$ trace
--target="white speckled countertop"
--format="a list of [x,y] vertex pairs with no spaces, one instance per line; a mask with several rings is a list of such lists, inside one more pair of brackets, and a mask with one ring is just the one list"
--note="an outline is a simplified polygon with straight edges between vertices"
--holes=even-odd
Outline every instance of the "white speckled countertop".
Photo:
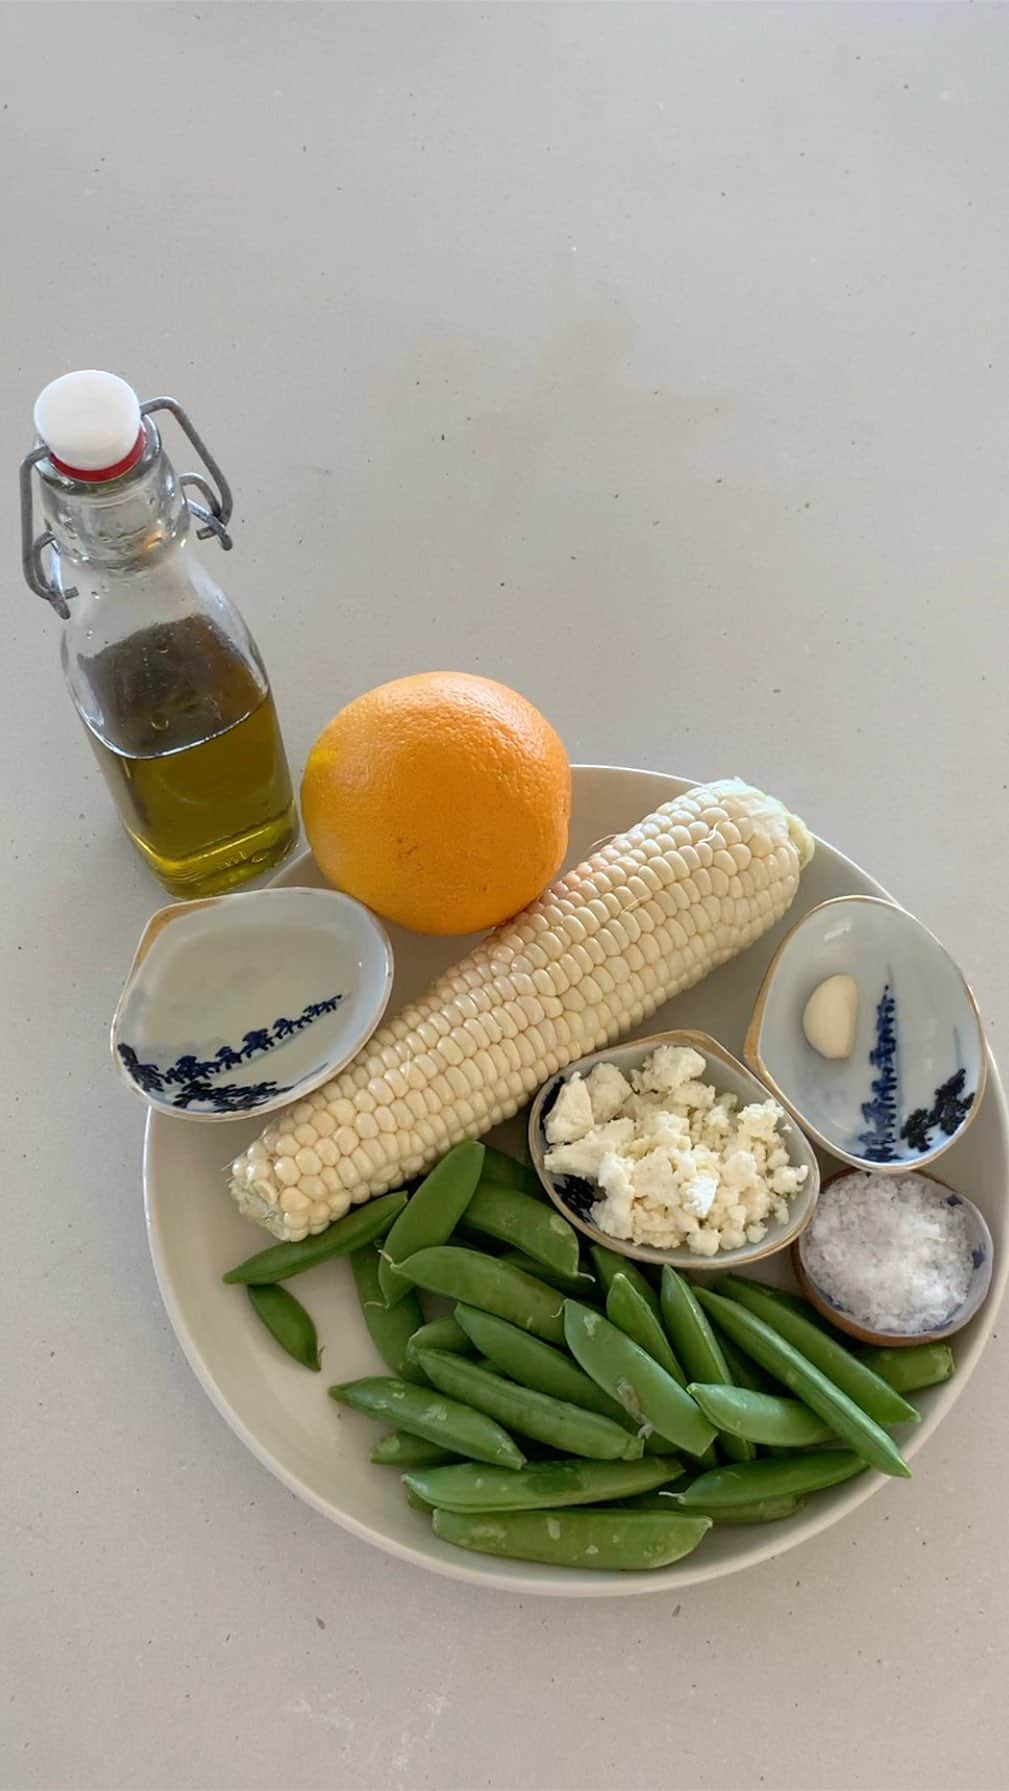
[[68,366],[106,365],[186,403],[235,483],[236,552],[217,566],[261,639],[297,766],[320,722],[357,690],[408,669],[449,664],[501,676],[544,705],[576,757],[708,775],[740,771],[775,791],[922,915],[966,966],[998,1051],[1008,1030],[1009,731],[1006,720],[1009,354],[1007,9],[987,6],[88,4],[0,7],[0,214],[5,238],[2,498],[6,562],[0,1079],[5,1176],[0,1706],[0,1782],[9,1787],[394,1788],[937,1790],[1005,1786],[1009,1584],[1003,1567],[1006,1344],[998,1340],[914,1475],[785,1561],[672,1598],[553,1604],[480,1594],[377,1554],[297,1503],[225,1429],[181,1357],[159,1304],[145,1242],[140,1192],[141,1112],[109,1071],[105,1028],[132,944],[159,895],[122,839],[60,682],[56,621],[18,580],[15,487],[36,389]]

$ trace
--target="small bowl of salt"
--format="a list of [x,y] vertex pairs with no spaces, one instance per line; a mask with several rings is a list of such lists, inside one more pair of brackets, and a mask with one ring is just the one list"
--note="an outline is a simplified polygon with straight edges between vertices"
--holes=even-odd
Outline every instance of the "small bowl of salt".
[[986,1221],[970,1200],[930,1175],[912,1171],[900,1174],[844,1170],[824,1183],[811,1223],[792,1247],[793,1265],[800,1287],[813,1306],[835,1326],[869,1345],[896,1347],[943,1339],[963,1328],[978,1311],[989,1291],[993,1265],[993,1241]]

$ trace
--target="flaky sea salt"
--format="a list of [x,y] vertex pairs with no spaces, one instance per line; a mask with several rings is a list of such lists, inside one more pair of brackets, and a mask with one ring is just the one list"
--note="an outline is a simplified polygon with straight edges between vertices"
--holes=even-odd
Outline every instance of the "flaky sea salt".
[[966,1299],[972,1275],[971,1243],[964,1205],[935,1182],[914,1173],[896,1175],[855,1172],[837,1179],[823,1190],[803,1244],[803,1265],[824,1296],[857,1323],[872,1331],[913,1334],[939,1327],[949,1321]]

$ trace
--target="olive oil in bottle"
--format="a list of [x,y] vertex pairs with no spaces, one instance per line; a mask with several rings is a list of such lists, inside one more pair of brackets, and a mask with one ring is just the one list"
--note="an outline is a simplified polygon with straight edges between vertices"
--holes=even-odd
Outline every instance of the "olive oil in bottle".
[[[22,465],[24,568],[29,583],[65,619],[61,651],[67,683],[127,833],[155,875],[176,896],[205,896],[238,886],[278,862],[295,842],[297,822],[288,768],[268,680],[259,655],[241,617],[190,549],[190,514],[227,549],[231,498],[222,474],[176,401],[162,398],[140,406],[132,389],[110,373],[80,372],[55,381],[41,393],[34,413],[40,442]],[[169,409],[201,455],[217,489],[202,475],[176,475],[150,413]],[[33,543],[31,472],[35,470],[48,534]]]
[[174,626],[148,629],[99,653],[89,675],[107,716],[118,718],[113,745],[90,723],[86,723],[91,743],[128,835],[166,888],[178,896],[212,894],[231,888],[278,861],[289,848],[296,826],[291,784],[271,693],[206,618],[191,615]]

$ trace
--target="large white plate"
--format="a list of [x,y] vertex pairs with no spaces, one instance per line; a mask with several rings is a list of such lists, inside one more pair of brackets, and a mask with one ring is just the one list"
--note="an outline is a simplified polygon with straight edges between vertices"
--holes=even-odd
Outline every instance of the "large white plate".
[[[565,1572],[465,1553],[435,1539],[427,1519],[405,1505],[395,1471],[371,1466],[367,1457],[375,1426],[327,1400],[327,1383],[382,1370],[359,1315],[347,1263],[326,1264],[298,1279],[297,1290],[316,1318],[325,1349],[323,1374],[315,1376],[287,1360],[263,1332],[241,1289],[221,1286],[220,1273],[268,1239],[240,1217],[225,1190],[224,1158],[245,1147],[260,1127],[253,1120],[224,1131],[153,1113],[148,1119],[144,1160],[145,1201],[151,1251],[165,1307],[193,1370],[228,1423],[265,1465],[307,1502],[360,1537],[400,1557],[441,1573],[514,1591],[566,1596],[601,1596],[662,1591],[731,1573],[784,1552],[840,1520],[887,1482],[872,1472],[851,1483],[815,1496],[798,1519],[767,1527],[713,1529],[695,1554],[662,1571],[638,1574]],[[943,1177],[981,1206],[995,1238],[996,1262],[992,1295],[973,1324],[956,1341],[958,1372],[953,1381],[919,1396],[924,1418],[906,1444],[913,1456],[962,1392],[992,1326],[1006,1277],[1007,1187],[1009,1183],[1009,1112],[994,1065],[978,1120],[944,1160]],[[687,780],[636,770],[581,766],[575,770],[570,862],[578,862],[603,835],[621,830],[689,786]],[[708,1031],[738,1053],[764,969],[783,927],[648,1020],[647,1031],[689,1026]],[[397,974],[389,1011],[393,1014],[466,949],[466,942],[422,938],[392,929]],[[828,845],[820,843],[785,926],[818,901],[853,893],[883,894],[872,879]],[[281,882],[320,884],[315,864],[307,854],[282,872]],[[493,1136],[506,1146],[520,1143],[520,1119]],[[780,1257],[761,1264],[762,1275],[789,1273]]]

